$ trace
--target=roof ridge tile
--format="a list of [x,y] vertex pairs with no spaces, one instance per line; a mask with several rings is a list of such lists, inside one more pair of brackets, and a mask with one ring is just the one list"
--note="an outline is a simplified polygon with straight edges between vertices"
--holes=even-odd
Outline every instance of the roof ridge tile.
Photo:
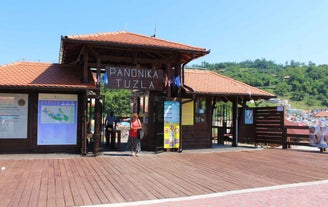
[[[63,37],[70,39],[77,39],[75,40],[87,39],[88,41],[103,42],[117,42],[133,44],[140,45],[149,45],[163,47],[173,47],[173,46],[181,48],[195,50],[202,51],[206,51],[206,49],[201,47],[187,45],[187,44],[180,43],[173,41],[169,41],[161,38],[148,36],[131,32],[125,31],[118,31],[114,32],[103,32],[86,34],[74,35],[66,35]],[[141,40],[139,39],[135,40],[134,38],[132,42],[129,37],[125,37],[125,39],[121,37],[117,37],[117,39],[110,40],[106,39],[110,36],[115,36],[120,35],[124,34],[136,37],[145,38]],[[148,41],[153,40],[157,42],[157,44],[154,43]],[[94,39],[90,39],[93,38],[94,36]]]

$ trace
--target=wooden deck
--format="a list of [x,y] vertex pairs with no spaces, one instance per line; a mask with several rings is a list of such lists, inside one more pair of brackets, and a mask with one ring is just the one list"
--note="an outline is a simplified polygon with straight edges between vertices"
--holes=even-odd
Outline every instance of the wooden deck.
[[29,206],[33,207],[38,206],[75,206],[97,204],[104,204],[186,196],[204,194],[250,188],[328,179],[328,153],[275,149],[229,152],[189,153],[178,153],[146,154],[137,158],[122,154],[104,155],[96,157],[49,158],[43,159],[16,159],[0,160],[0,206]]

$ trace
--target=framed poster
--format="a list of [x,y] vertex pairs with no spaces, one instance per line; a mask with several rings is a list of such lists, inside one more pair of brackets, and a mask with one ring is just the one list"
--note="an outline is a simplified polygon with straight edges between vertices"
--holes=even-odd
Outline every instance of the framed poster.
[[75,94],[39,94],[38,107],[38,132],[37,145],[75,145],[77,142],[77,116],[78,96]]
[[253,124],[253,110],[252,109],[249,109],[245,110],[245,112],[244,116],[245,122],[243,123],[248,124]]
[[309,144],[312,146],[320,148],[328,148],[328,139],[327,141],[328,135],[328,128],[323,124],[324,125],[319,124],[321,125],[313,125],[309,126]]
[[0,139],[27,139],[28,119],[28,94],[3,93],[0,93]]
[[164,104],[164,147],[165,149],[172,148],[179,148],[180,140],[180,102],[176,101],[165,101]]

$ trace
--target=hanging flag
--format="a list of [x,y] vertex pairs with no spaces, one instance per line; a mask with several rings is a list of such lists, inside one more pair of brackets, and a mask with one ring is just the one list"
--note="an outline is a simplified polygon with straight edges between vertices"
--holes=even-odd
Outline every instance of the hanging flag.
[[180,76],[178,75],[179,76],[175,77],[174,82],[177,87],[180,88],[181,84],[180,80]]
[[106,86],[108,83],[108,79],[107,72],[105,72],[103,76],[103,81]]

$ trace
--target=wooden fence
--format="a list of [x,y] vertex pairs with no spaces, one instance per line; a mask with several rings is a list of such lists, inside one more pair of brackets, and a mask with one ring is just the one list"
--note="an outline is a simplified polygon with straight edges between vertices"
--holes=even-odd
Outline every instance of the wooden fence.
[[284,111],[282,110],[277,110],[277,107],[265,107],[263,108],[256,108],[254,111],[255,136],[255,144],[261,143],[268,144],[280,144],[284,142]]
[[298,145],[305,146],[309,146],[309,126],[301,126],[289,125],[285,125],[284,128],[284,141],[282,144],[283,148],[285,149],[290,148],[291,145]]
[[[253,108],[254,123],[250,128],[249,126],[239,134],[239,141],[242,142],[253,143],[256,145],[262,144],[267,145],[281,145],[285,149],[289,148],[292,145],[296,145],[309,146],[309,140],[308,142],[309,132],[309,126],[299,126],[292,123],[288,125],[285,121],[285,116],[283,108],[273,107],[263,107],[261,108]],[[225,140],[231,138],[231,133],[227,133],[227,129],[232,130],[232,127],[222,126],[224,127],[216,126],[212,126],[212,138],[219,144],[223,144]],[[243,128],[246,126],[243,125],[239,128]],[[250,131],[255,131],[255,133],[250,133]],[[243,124],[242,121],[239,123]]]

